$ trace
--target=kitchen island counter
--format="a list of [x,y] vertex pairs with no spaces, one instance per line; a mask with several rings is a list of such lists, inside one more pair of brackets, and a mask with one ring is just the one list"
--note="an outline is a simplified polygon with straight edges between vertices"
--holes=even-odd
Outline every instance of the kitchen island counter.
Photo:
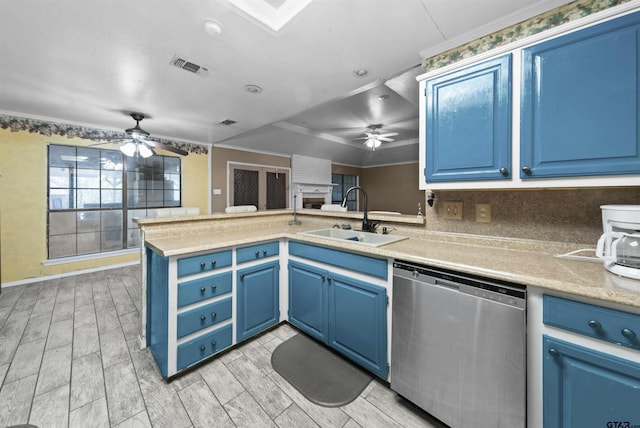
[[[291,215],[290,211],[255,217],[235,216],[233,224],[222,225],[215,222],[194,222],[188,218],[171,222],[138,221],[145,235],[144,244],[165,257],[277,239],[294,240],[370,255],[404,260],[517,283],[636,308],[640,311],[640,282],[621,278],[606,271],[601,262],[560,258],[554,255],[568,251],[566,246],[544,242],[483,238],[465,235],[429,233],[423,230],[413,232],[399,231],[398,234],[408,234],[411,238],[379,247],[369,247],[348,241],[342,242],[302,235],[298,233],[319,228],[317,220],[309,221],[311,217],[304,215],[302,225],[288,225]],[[331,227],[331,219],[319,217],[324,222],[322,227]],[[251,219],[259,218],[264,222],[254,223]]]

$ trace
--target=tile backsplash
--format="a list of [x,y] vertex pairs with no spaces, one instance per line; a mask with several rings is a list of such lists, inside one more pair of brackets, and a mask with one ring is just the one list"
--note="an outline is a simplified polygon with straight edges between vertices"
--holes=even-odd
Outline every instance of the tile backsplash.
[[[497,237],[502,237],[582,244],[589,248],[594,248],[597,240],[602,232],[601,213],[600,206],[607,204],[625,204],[640,205],[640,187],[622,188],[568,189],[473,191],[435,191],[436,197],[433,207],[424,205],[428,231],[460,233]],[[463,201],[463,220],[444,219],[443,206],[446,201]],[[491,204],[491,223],[476,222],[476,204]]]

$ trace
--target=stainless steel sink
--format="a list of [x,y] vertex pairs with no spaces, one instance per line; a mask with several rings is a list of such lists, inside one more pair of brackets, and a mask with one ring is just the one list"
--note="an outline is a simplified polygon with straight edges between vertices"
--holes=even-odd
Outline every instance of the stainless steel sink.
[[352,242],[367,246],[378,247],[409,238],[405,236],[387,234],[387,235],[351,230],[346,230],[334,228],[328,228],[310,231],[300,232],[298,234],[315,237],[338,241],[352,241]]

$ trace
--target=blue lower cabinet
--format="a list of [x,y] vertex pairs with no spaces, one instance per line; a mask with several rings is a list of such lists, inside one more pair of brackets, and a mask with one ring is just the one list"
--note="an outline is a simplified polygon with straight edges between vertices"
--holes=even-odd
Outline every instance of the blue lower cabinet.
[[237,271],[237,342],[244,340],[277,323],[280,317],[279,308],[279,261],[274,261],[243,269]]
[[223,327],[203,335],[182,344],[178,345],[177,356],[177,370],[181,370],[199,361],[217,353],[232,344],[232,325],[227,325]]
[[543,336],[543,411],[545,428],[596,427],[630,427],[640,425],[640,364],[547,336]]
[[324,270],[319,269],[303,264],[291,261],[289,264],[289,322],[322,342],[327,342],[327,301],[326,274]]
[[190,334],[209,327],[223,321],[231,318],[232,312],[232,297],[228,298],[178,314],[177,319],[177,337],[180,338]]
[[386,289],[382,287],[338,275],[332,274],[327,278],[328,284],[328,324],[329,328],[328,337],[330,346],[347,356],[364,367],[382,378],[386,380],[388,373],[387,348],[387,321],[386,316],[387,310]]

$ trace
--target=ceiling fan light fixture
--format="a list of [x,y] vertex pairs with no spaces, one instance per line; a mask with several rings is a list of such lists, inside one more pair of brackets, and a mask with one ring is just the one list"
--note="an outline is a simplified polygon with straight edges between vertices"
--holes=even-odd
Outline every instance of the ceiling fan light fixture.
[[373,151],[375,151],[375,149],[381,146],[381,141],[374,137],[375,138],[370,138],[366,140],[364,144],[370,149]]
[[133,142],[130,141],[120,147],[120,151],[125,155],[129,157],[131,157],[135,156],[137,150],[137,145]]
[[140,155],[144,158],[146,158],[150,157],[154,155],[154,151],[150,148],[144,144],[140,143],[138,143],[138,151]]

